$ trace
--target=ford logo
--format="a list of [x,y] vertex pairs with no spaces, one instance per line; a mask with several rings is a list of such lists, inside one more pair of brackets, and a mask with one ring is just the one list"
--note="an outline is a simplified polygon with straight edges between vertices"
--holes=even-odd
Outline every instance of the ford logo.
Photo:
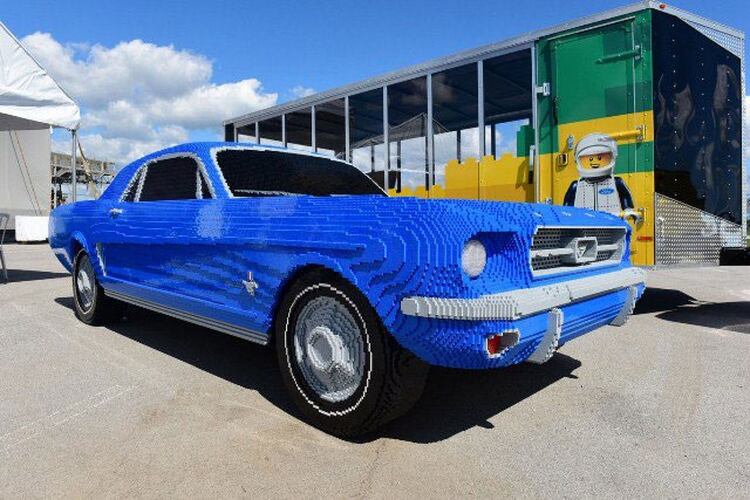
[[603,188],[598,191],[598,193],[604,195],[609,195],[615,192],[613,188]]

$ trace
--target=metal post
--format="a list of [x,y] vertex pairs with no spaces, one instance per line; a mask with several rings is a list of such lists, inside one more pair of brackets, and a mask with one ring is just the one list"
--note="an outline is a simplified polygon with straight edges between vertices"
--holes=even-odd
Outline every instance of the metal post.
[[401,150],[401,140],[397,140],[397,160],[396,167],[398,175],[396,182],[396,188],[397,192],[401,192],[401,181],[402,173]]
[[286,114],[282,114],[281,117],[282,140],[282,143],[283,147],[287,147],[286,128]]
[[77,148],[78,132],[76,128],[71,131],[72,144],[71,159],[71,196],[72,202],[77,202],[77,170],[76,166],[77,160]]
[[390,153],[389,134],[388,104],[388,87],[384,85],[383,90],[383,126],[384,134],[383,132],[385,154],[384,177],[384,188],[387,192],[389,188]]
[[426,82],[427,90],[427,124],[426,128],[427,142],[427,159],[428,179],[426,185],[426,189],[430,189],[435,182],[434,167],[434,146],[433,111],[432,75],[433,73],[428,73]]
[[541,192],[541,169],[539,159],[540,154],[539,143],[539,126],[537,88],[537,67],[535,45],[530,48],[531,54],[531,86],[532,108],[532,126],[534,130],[534,141],[535,141],[533,162],[532,166],[534,189],[534,200],[537,204],[540,200]]
[[256,144],[260,144],[261,143],[260,138],[260,127],[259,122],[255,122],[255,128]]
[[484,156],[486,151],[485,142],[485,123],[484,100],[484,90],[483,61],[481,60],[477,62],[477,68],[478,86],[477,90],[478,98],[478,121],[479,143],[479,160]]
[[494,124],[490,126],[490,142],[491,140],[490,149],[490,153],[493,158],[497,158],[496,141],[496,128]]
[[345,114],[345,157],[347,162],[351,162],[350,151],[350,126],[349,115],[350,111],[349,106],[349,96],[345,96],[344,100]]
[[316,129],[316,107],[314,104],[311,108],[311,147],[313,152],[317,152]]
[[456,140],[457,156],[457,160],[460,164],[462,160],[461,141],[461,129],[456,130]]

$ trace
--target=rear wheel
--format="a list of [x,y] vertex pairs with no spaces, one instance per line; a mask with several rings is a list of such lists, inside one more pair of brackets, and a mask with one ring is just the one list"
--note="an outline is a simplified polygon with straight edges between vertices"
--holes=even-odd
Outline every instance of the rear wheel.
[[368,432],[408,411],[421,395],[428,369],[427,365],[399,346],[382,325],[377,314],[364,297],[356,288],[335,274],[323,271],[313,271],[299,278],[290,288],[281,303],[276,321],[276,350],[284,382],[294,401],[310,422],[325,431],[340,436],[351,436]]
[[92,325],[98,325],[123,317],[124,305],[120,302],[105,296],[103,289],[99,284],[92,264],[88,255],[84,250],[80,250],[76,256],[73,268],[73,288],[74,308],[76,317],[85,323]]

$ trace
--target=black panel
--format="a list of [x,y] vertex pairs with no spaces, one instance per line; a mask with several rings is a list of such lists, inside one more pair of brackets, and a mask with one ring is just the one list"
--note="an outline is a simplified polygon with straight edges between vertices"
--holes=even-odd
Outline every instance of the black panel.
[[742,158],[740,59],[679,19],[661,12],[653,12],[655,157],[655,179],[657,192],[734,222],[742,224],[741,195],[742,178],[741,163]]

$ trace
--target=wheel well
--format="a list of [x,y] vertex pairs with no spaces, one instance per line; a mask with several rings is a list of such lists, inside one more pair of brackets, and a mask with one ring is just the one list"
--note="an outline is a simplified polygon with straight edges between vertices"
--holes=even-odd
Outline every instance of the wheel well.
[[75,262],[75,259],[80,250],[84,249],[83,244],[77,239],[73,239],[72,243],[71,244],[71,255],[70,262],[73,263]]

